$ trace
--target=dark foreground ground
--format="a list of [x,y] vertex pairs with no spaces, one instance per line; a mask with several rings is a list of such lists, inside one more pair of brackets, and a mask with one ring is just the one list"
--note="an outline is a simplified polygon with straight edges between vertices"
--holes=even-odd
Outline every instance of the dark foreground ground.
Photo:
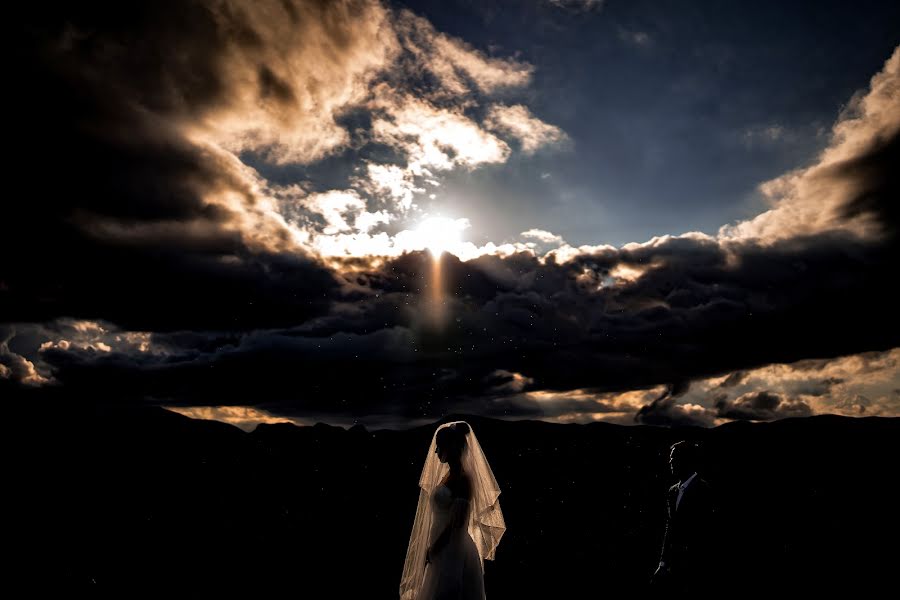
[[[11,528],[24,536],[11,538],[16,564],[6,588],[60,588],[125,598],[153,590],[199,597],[240,590],[255,598],[395,598],[418,495],[417,482],[433,426],[400,432],[328,427],[261,426],[251,434],[221,423],[196,421],[156,408],[94,410],[53,410],[50,417],[9,425],[22,435],[7,456]],[[642,593],[656,563],[664,522],[663,492],[670,483],[666,468],[668,445],[681,438],[704,440],[707,478],[718,494],[720,510],[717,519],[718,562],[709,569],[727,595],[833,592],[846,591],[863,598],[896,589],[898,566],[898,498],[896,493],[900,419],[822,417],[764,424],[737,423],[710,430],[509,422],[469,417],[502,488],[501,505],[509,527],[493,562],[486,565],[487,598],[619,598]]]

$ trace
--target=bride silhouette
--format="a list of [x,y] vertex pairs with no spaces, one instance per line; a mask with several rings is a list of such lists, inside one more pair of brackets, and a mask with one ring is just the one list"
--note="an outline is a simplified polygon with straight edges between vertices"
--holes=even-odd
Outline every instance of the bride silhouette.
[[505,524],[498,500],[500,490],[474,433],[465,421],[442,424],[436,431],[431,443],[419,483],[420,495],[400,585],[400,600],[484,600],[483,559],[493,560],[496,548],[505,530]]

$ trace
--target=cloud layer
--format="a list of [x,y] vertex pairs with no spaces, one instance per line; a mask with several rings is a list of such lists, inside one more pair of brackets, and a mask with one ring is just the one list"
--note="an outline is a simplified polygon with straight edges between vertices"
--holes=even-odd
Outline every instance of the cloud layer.
[[[567,133],[537,117],[516,92],[529,86],[534,68],[513,56],[495,56],[439,31],[419,15],[363,0],[342,2],[178,3],[139,3],[100,9],[91,3],[35,9],[19,37],[12,143],[18,153],[8,219],[16,226],[0,242],[6,260],[0,268],[0,386],[29,395],[64,392],[83,398],[145,401],[197,411],[209,406],[245,425],[254,419],[415,420],[460,411],[517,417],[708,425],[727,419],[768,419],[826,411],[865,414],[897,412],[897,396],[871,390],[837,393],[846,382],[829,384],[820,395],[775,387],[775,375],[750,377],[773,365],[861,356],[900,347],[890,276],[897,260],[897,147],[900,130],[900,51],[891,57],[835,124],[832,142],[812,166],[763,185],[774,207],[755,218],[723,228],[717,238],[692,232],[623,246],[570,246],[558,235],[532,227],[518,241],[458,244],[438,263],[426,251],[430,240],[407,224],[448,174],[484,169],[567,143]],[[324,165],[331,159],[353,167],[331,180],[299,175],[288,181],[263,175]],[[463,230],[468,220],[447,220]]]

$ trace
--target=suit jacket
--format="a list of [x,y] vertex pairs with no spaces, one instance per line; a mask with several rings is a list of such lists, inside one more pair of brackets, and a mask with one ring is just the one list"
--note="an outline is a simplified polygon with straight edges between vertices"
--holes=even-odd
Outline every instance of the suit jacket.
[[679,484],[674,485],[667,491],[667,519],[661,557],[672,575],[682,578],[691,578],[698,577],[709,568],[708,562],[712,552],[711,542],[714,514],[714,502],[709,484],[698,475],[683,492],[680,503],[677,503]]

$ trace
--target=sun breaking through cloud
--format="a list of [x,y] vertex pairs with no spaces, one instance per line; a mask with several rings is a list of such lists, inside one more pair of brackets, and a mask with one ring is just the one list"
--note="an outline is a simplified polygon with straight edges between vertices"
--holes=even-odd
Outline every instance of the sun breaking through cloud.
[[[769,205],[751,214],[740,198],[721,201],[745,212],[722,227],[667,230],[666,216],[688,211],[673,192],[688,177],[672,165],[657,190],[665,210],[641,208],[637,188],[660,167],[666,136],[695,131],[677,120],[632,119],[623,100],[614,119],[592,106],[621,91],[598,72],[573,83],[543,60],[566,47],[542,54],[517,48],[513,40],[475,44],[428,17],[376,0],[266,2],[128,3],[100,15],[84,4],[24,8],[11,80],[17,81],[9,143],[21,158],[10,172],[26,191],[10,195],[0,277],[0,388],[35,399],[64,394],[100,401],[138,401],[246,425],[267,420],[407,423],[455,412],[549,419],[711,425],[730,420],[763,420],[828,412],[858,415],[900,415],[894,354],[899,346],[891,277],[897,261],[897,225],[900,50],[895,49],[867,86],[851,96],[808,163],[755,179]],[[716,131],[736,156],[716,155],[723,172],[754,152],[796,144],[803,131],[765,113]],[[610,28],[609,49],[623,60],[656,61],[671,38],[656,30],[639,40]],[[666,111],[701,105],[717,79],[671,80],[666,81]],[[624,215],[656,228],[650,237],[614,245],[599,230]],[[549,19],[604,18],[614,7],[565,1],[545,7]],[[611,174],[632,167],[628,189],[586,185],[585,173]],[[641,99],[659,93],[652,78],[638,85]],[[572,94],[573,86],[595,94],[587,106]],[[680,153],[703,155],[702,145],[683,146]],[[719,175],[708,168],[696,192]],[[638,84],[618,72],[620,87]]]

